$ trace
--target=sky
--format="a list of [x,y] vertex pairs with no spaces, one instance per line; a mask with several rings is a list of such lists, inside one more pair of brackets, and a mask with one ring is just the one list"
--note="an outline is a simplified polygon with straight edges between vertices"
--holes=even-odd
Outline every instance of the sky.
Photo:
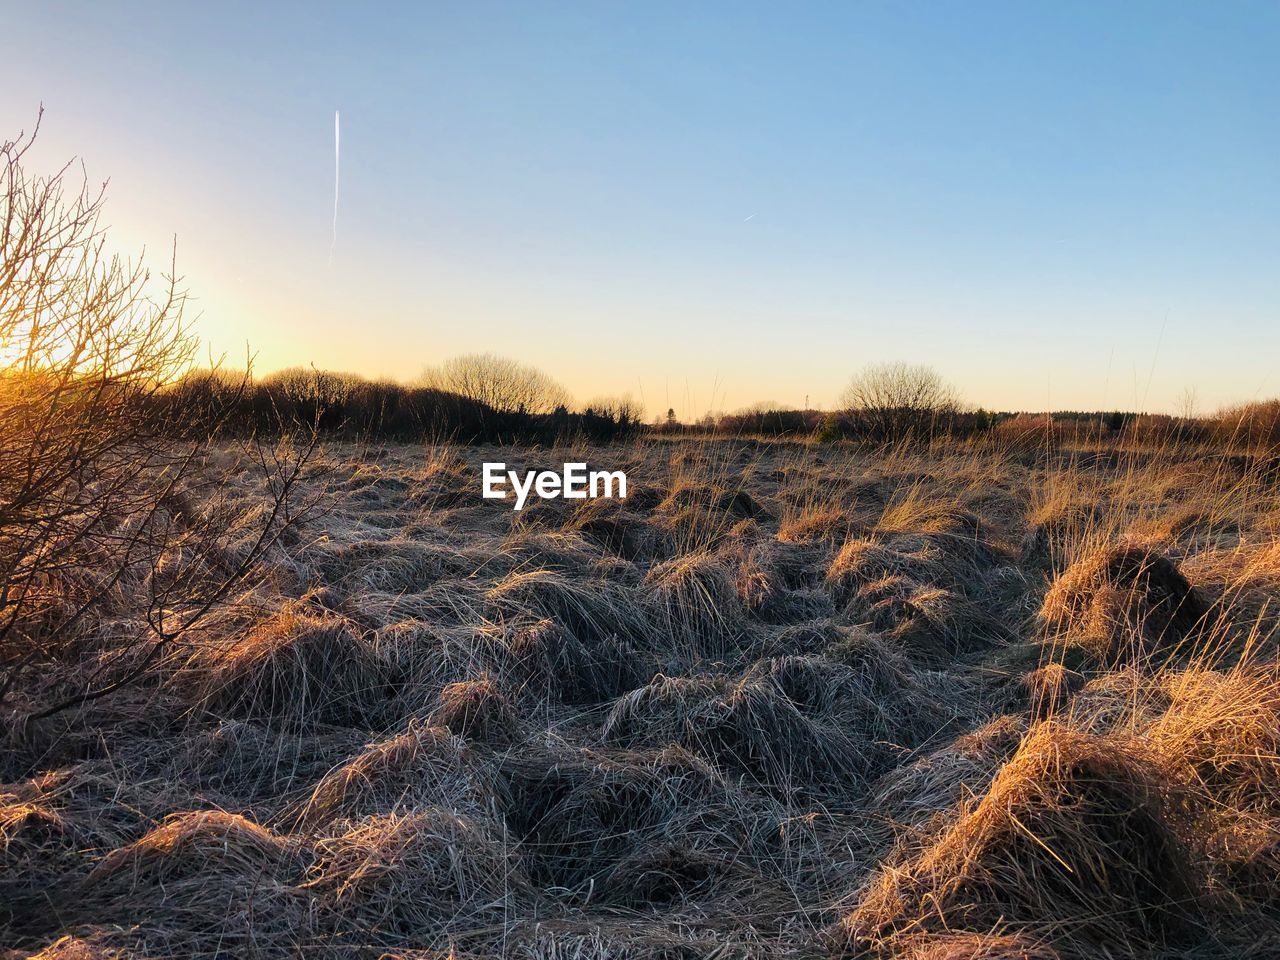
[[[451,355],[500,352],[546,369],[579,399],[629,392],[655,414],[672,405],[684,417],[761,402],[827,407],[865,364],[901,360],[932,365],[973,404],[995,409],[1180,409],[1193,390],[1197,412],[1280,392],[1280,2],[1087,2],[580,3],[251,4],[13,3],[5,14],[7,49],[0,61],[0,138],[30,127],[42,102],[46,113],[30,166],[46,171],[78,156],[94,181],[110,178],[107,214],[113,245],[166,261],[172,240],[209,351],[242,361],[248,344],[259,372],[300,364],[407,380]],[[341,112],[341,177],[336,244],[333,240],[334,111]]]

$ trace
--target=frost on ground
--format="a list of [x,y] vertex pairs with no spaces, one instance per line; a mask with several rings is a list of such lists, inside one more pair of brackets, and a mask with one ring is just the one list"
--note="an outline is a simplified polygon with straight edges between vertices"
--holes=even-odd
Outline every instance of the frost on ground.
[[[1273,471],[1247,460],[1162,450],[1105,458],[946,446],[876,455],[853,447],[682,441],[586,450],[328,446],[309,483],[324,505],[277,555],[269,576],[119,692],[38,722],[25,720],[23,693],[11,696],[0,768],[0,940],[14,955],[50,958],[269,956],[608,958],[875,956],[949,960],[1127,957],[1270,957],[1280,939],[1280,674],[1274,666],[1280,518]],[[522,469],[579,461],[628,474],[626,500],[534,500],[521,512],[481,497],[480,463],[497,460]],[[90,671],[142,627],[123,596],[65,672]]]

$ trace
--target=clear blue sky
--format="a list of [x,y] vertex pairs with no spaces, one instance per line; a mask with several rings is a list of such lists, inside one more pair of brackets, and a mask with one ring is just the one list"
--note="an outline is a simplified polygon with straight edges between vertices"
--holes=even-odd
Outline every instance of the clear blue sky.
[[[112,177],[109,213],[121,245],[162,250],[177,233],[180,265],[203,313],[200,326],[217,350],[240,353],[250,340],[264,369],[302,362],[404,378],[453,353],[489,350],[515,355],[553,372],[582,400],[606,391],[641,393],[651,413],[673,403],[684,415],[763,400],[829,405],[852,372],[867,362],[904,359],[936,365],[974,403],[996,408],[1172,407],[1185,388],[1196,387],[1201,408],[1280,391],[1280,9],[1273,3],[1059,3],[607,4],[272,5],[18,4],[7,10],[0,104],[5,136],[31,123],[41,100],[47,111],[37,164],[82,156],[92,178]],[[342,182],[336,254],[329,267],[334,109],[342,111]]]

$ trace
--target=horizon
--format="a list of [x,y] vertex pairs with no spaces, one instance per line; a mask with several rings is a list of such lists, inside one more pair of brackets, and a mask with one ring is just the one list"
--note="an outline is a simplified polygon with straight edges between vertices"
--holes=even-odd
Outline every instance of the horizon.
[[[1212,408],[1202,407],[1195,397],[1182,399],[1183,406],[1190,402],[1194,409],[1190,411],[1137,410],[1119,406],[1100,408],[989,408],[959,395],[956,410],[961,413],[983,413],[999,417],[1049,417],[1072,418],[1118,415],[1129,417],[1185,417],[1191,419],[1207,419],[1251,405],[1280,403],[1280,397],[1238,404],[1227,404]],[[682,417],[675,406],[640,408],[640,421],[655,423],[666,420],[667,410],[675,410],[677,422],[686,427],[697,427],[699,421],[708,417],[726,417],[776,413],[839,414],[849,409],[837,402],[826,406],[791,406],[770,401],[756,401],[733,408],[711,408]],[[449,386],[424,380],[403,380],[382,376],[371,377],[350,371],[295,365],[263,372],[235,370],[229,367],[219,368],[236,380],[247,371],[251,382],[264,383],[281,374],[298,372],[323,376],[354,377],[371,384],[385,383],[407,390],[419,389],[455,393]],[[624,394],[601,395],[583,400],[571,397],[566,409],[576,412],[586,411],[598,402],[637,401],[635,397]],[[190,372],[198,375],[217,371],[200,366]]]
[[[79,156],[92,183],[107,178],[111,245],[125,254],[146,246],[158,270],[172,235],[203,339],[234,361],[249,343],[261,372],[303,365],[407,382],[452,355],[494,352],[537,366],[566,385],[580,406],[601,394],[632,394],[651,418],[673,406],[683,421],[768,400],[788,409],[829,409],[852,375],[867,364],[900,360],[932,366],[972,405],[990,410],[1176,412],[1189,389],[1200,413],[1280,393],[1270,361],[1280,343],[1280,191],[1276,184],[1279,6],[1249,2],[1222,8],[1144,4],[1031,10],[1014,4],[923,8],[871,3],[783,12],[752,6],[527,9],[497,4],[361,13],[352,9],[175,11],[140,3],[110,10],[80,3],[13,11],[11,29],[31,40],[12,54],[3,95],[6,139],[45,117],[29,166],[46,173]],[[342,113],[341,175],[335,239],[335,114]]]

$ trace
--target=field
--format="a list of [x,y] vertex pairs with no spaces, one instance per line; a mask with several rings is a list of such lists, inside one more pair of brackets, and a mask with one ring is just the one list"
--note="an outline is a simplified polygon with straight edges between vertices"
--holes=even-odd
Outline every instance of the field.
[[[1280,573],[1280,504],[1273,461],[1187,449],[1047,451],[951,443],[879,450],[836,444],[650,440],[598,449],[326,445],[304,483],[317,507],[272,557],[270,573],[117,692],[43,719],[23,721],[29,689],[11,695],[0,775],[0,946],[42,957],[345,956],[573,958],[912,957],[918,960],[1041,960],[1106,957],[1273,957],[1280,951],[1280,674],[1274,664]],[[479,497],[481,461],[548,467],[578,459],[629,474],[627,500],[537,501],[521,512]],[[99,639],[77,669],[92,672],[139,615],[124,593],[95,626]],[[247,503],[263,494],[248,478],[229,493]]]

